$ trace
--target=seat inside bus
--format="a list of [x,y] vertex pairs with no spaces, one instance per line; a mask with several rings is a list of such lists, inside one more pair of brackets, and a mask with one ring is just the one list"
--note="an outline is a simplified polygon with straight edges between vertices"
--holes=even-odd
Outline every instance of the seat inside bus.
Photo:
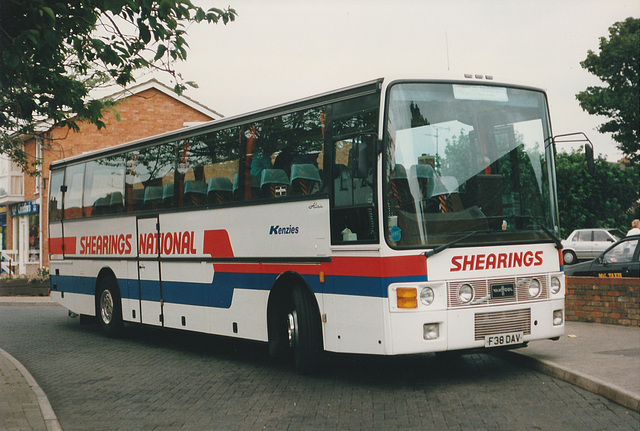
[[274,198],[286,196],[289,186],[289,180],[286,173],[283,169],[263,169],[261,173],[260,188],[264,198]]
[[203,181],[199,181],[195,180],[193,181],[186,181],[184,188],[184,206],[195,206],[202,205],[206,203],[207,193],[207,184]]
[[166,207],[172,207],[174,203],[174,185],[175,184],[171,183],[163,186],[162,201],[163,206]]
[[233,185],[230,179],[226,177],[213,177],[208,180],[207,194],[209,203],[214,204],[219,204],[227,202],[232,200],[233,192]]
[[161,186],[147,186],[144,190],[144,201],[143,205],[144,209],[156,209],[161,207],[162,203],[162,196],[163,190]]
[[317,167],[310,163],[306,163],[302,164],[293,164],[291,167],[291,195],[307,195],[316,193],[321,190],[321,179],[319,171]]

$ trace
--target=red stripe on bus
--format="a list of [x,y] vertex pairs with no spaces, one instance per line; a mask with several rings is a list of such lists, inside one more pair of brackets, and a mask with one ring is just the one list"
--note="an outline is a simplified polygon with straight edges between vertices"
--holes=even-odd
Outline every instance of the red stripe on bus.
[[376,277],[423,276],[427,275],[426,260],[423,255],[416,256],[380,257],[333,257],[331,261],[318,264],[310,264],[298,263],[286,264],[256,263],[252,264],[244,263],[214,263],[215,272],[238,273],[251,273],[278,274],[288,271],[293,271],[307,275],[323,272],[327,275],[340,276]]
[[64,238],[60,237],[61,238],[49,238],[49,250],[51,254],[76,254],[76,237],[68,237]]
[[233,251],[228,233],[226,230],[204,230],[203,249],[203,253],[215,258],[228,257],[234,257]]

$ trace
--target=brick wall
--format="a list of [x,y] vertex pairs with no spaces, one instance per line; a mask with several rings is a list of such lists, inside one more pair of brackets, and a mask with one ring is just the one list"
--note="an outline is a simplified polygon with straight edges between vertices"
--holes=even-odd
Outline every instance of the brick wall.
[[609,278],[587,277],[567,277],[566,283],[567,289],[565,299],[566,321],[592,322],[629,326],[640,326],[640,278]]

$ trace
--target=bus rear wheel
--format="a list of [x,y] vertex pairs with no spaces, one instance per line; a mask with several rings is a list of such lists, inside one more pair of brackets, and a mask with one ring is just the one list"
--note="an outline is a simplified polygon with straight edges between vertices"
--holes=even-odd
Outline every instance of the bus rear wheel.
[[100,279],[96,295],[96,316],[100,326],[105,333],[111,337],[115,337],[121,334],[123,327],[122,312],[120,296],[116,281],[110,277]]

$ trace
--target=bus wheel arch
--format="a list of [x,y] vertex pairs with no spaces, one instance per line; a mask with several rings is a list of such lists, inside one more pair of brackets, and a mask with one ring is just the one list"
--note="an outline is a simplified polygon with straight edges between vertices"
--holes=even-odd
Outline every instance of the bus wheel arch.
[[322,324],[319,308],[314,294],[307,282],[298,274],[294,272],[285,272],[278,277],[271,290],[267,305],[267,322],[269,349],[270,355],[275,358],[292,357],[297,370],[304,374],[314,373],[320,364],[323,350]]
[[121,292],[120,291],[116,276],[110,268],[103,268],[99,273],[96,281],[95,294],[95,309],[97,322],[107,336],[114,337],[121,335],[123,327]]

